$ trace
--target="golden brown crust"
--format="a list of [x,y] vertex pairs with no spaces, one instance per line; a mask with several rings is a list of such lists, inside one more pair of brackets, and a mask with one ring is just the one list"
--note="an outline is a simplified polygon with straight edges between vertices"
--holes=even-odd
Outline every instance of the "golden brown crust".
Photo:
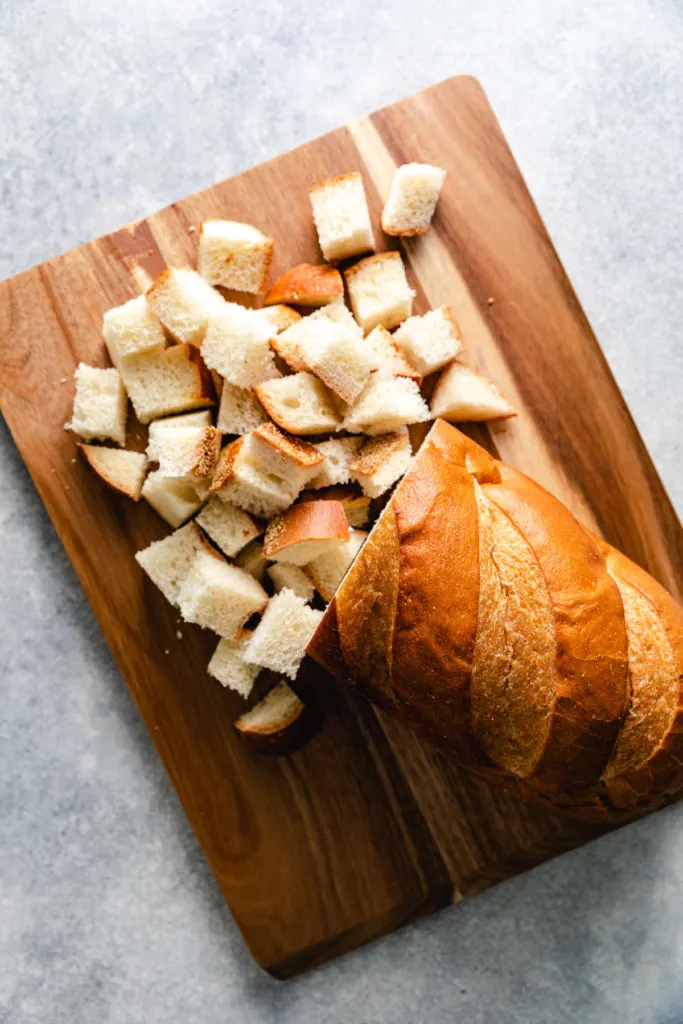
[[[565,507],[531,480],[496,460],[454,428],[438,420],[336,594],[308,648],[313,657],[373,701],[399,715],[467,767],[502,784],[509,791],[589,820],[626,820],[665,801],[683,787],[683,609],[646,573],[583,528]],[[534,646],[515,655],[514,642],[509,648],[509,664],[520,660],[517,687],[529,687],[537,675],[540,720],[525,722],[523,699],[514,708],[521,737],[518,750],[530,756],[516,764],[495,750],[478,716],[477,699],[496,699],[471,689],[478,643],[491,643],[480,630],[480,615],[506,617],[504,625]],[[658,661],[650,662],[651,652],[640,653],[642,686],[654,665],[666,683],[666,666],[675,666],[666,686],[656,681],[646,732],[629,745],[640,766],[617,774],[605,770],[616,749],[629,708],[628,638],[624,604],[615,577],[638,592],[662,623],[663,640],[650,613],[641,616],[644,642],[657,632]],[[475,480],[499,525],[486,542],[479,533],[488,529],[478,508]],[[483,612],[480,606],[480,573],[496,573],[500,587],[482,598],[490,603]],[[528,729],[538,728],[543,742],[543,715],[549,718],[547,737],[535,754]],[[491,602],[510,599],[511,588],[517,591],[518,608],[499,612]],[[505,742],[514,740],[514,723],[507,723]],[[490,646],[484,659],[493,667],[496,655]],[[544,643],[551,622],[556,643]],[[497,666],[498,681],[514,677]],[[493,568],[479,560],[494,557]]]
[[228,481],[233,477],[235,463],[244,441],[244,437],[240,437],[226,446],[220,453],[209,490],[213,492],[218,491],[223,488]]
[[196,477],[208,477],[213,475],[217,464],[220,452],[222,434],[214,427],[210,426],[203,429],[197,444],[195,455],[196,460],[192,472]]
[[374,473],[399,449],[406,444],[406,434],[394,432],[373,437],[364,444],[353,461],[349,465],[350,473],[362,475],[370,475]]
[[253,723],[252,711],[259,707],[246,712],[233,723],[235,728],[252,748],[260,754],[279,756],[292,753],[299,749],[313,736],[320,726],[321,716],[317,708],[297,698],[286,706],[280,718],[266,725]]
[[198,349],[188,344],[173,346],[166,351],[173,353],[178,349],[186,350],[186,354],[192,365],[195,375],[195,386],[193,396],[197,401],[215,404],[216,395],[211,374],[205,365]]
[[316,540],[345,541],[349,539],[349,527],[343,507],[339,501],[312,501],[295,505],[269,523],[265,533],[263,552],[263,558],[273,558],[295,545]]
[[264,305],[290,304],[308,307],[323,306],[344,295],[343,281],[340,272],[328,264],[316,265],[302,263],[286,272],[273,283],[264,300]]
[[594,541],[564,505],[524,475],[500,463],[501,484],[484,484],[484,492],[509,516],[531,546],[545,578],[554,611],[557,648],[556,702],[544,755],[528,782],[545,792],[566,791],[569,783],[576,789],[596,783],[603,772],[616,741],[628,699],[627,637],[620,592],[606,568],[604,556]]
[[311,194],[325,190],[329,188],[337,186],[349,180],[360,180],[362,183],[362,177],[359,171],[353,171],[331,178],[319,183],[311,188],[308,193]]
[[281,431],[272,423],[266,423],[255,429],[252,434],[293,462],[303,467],[313,467],[323,462],[325,457],[314,445]]
[[348,285],[359,272],[373,264],[381,264],[390,261],[401,261],[401,256],[399,252],[394,250],[390,250],[384,252],[371,254],[344,270],[344,277]]
[[276,304],[260,310],[262,314],[275,329],[279,332],[283,331],[297,323],[302,319],[301,315],[297,311],[286,305],[280,304]]

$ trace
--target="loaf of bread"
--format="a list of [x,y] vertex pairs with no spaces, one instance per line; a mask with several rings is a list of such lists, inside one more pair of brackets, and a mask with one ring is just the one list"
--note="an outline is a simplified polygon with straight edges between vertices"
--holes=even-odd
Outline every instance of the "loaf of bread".
[[307,650],[319,663],[357,688],[368,699],[403,718],[470,770],[499,782],[525,799],[540,801],[582,817],[620,820],[663,804],[683,786],[683,609],[645,572],[582,526],[565,506],[526,476],[502,463],[446,422],[438,420],[333,599]]

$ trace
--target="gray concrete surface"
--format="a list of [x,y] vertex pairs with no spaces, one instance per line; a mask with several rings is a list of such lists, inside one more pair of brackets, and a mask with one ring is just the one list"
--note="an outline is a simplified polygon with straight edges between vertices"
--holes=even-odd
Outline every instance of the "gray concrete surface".
[[[683,508],[681,461],[683,178],[683,9],[677,0],[564,0],[375,2],[345,0],[344,4],[157,0],[0,0],[0,277],[7,276],[447,75],[474,72],[484,83],[593,326],[678,509]],[[0,1021],[10,1024],[299,1024],[680,1023],[683,1019],[683,807],[669,810],[283,986],[256,969],[243,946],[5,427],[0,427]]]

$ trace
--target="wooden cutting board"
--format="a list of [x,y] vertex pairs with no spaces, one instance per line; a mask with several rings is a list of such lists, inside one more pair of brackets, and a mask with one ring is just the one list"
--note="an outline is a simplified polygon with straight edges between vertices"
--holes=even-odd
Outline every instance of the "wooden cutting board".
[[168,531],[151,509],[108,492],[75,456],[75,437],[62,429],[71,412],[73,371],[78,361],[106,365],[100,333],[103,311],[135,295],[166,264],[194,264],[200,221],[217,216],[252,222],[276,238],[275,274],[302,260],[320,260],[306,192],[316,181],[354,169],[363,171],[373,214],[377,219],[395,166],[411,159],[438,164],[449,172],[432,230],[402,247],[420,310],[450,302],[463,329],[469,358],[501,387],[521,411],[518,419],[492,429],[490,437],[502,458],[528,473],[565,501],[583,521],[613,542],[681,597],[683,575],[680,526],[482,91],[476,80],[456,77],[14,278],[0,286],[0,406],[253,956],[273,975],[282,979],[587,841],[601,831],[515,802],[458,769],[403,728],[339,690],[308,665],[327,708],[323,732],[290,759],[272,760],[249,754],[231,727],[241,703],[204,674],[215,639],[198,628],[179,626],[176,613],[139,571],[132,553]]

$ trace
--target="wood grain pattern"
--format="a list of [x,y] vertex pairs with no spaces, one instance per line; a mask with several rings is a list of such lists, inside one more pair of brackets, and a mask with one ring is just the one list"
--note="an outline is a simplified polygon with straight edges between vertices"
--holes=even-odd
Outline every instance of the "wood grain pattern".
[[336,688],[308,664],[302,683],[315,688],[325,706],[325,728],[304,750],[285,760],[262,759],[245,748],[230,726],[241,702],[204,675],[215,640],[197,628],[183,626],[179,641],[177,614],[144,578],[131,553],[168,531],[152,510],[107,491],[75,456],[75,438],[62,428],[71,413],[73,371],[78,360],[105,365],[100,322],[104,310],[137,294],[167,264],[194,263],[199,223],[209,216],[223,216],[252,222],[276,238],[274,276],[298,262],[320,260],[306,190],[323,178],[358,168],[365,176],[377,229],[381,203],[395,165],[411,158],[439,164],[449,172],[432,231],[402,246],[421,309],[449,301],[462,324],[470,361],[488,373],[522,410],[516,421],[472,434],[562,498],[580,518],[650,571],[680,599],[683,579],[680,527],[483,94],[475,80],[457,77],[41,266],[0,285],[0,406],[251,952],[272,975],[286,977],[590,839],[601,831],[522,805],[462,771],[400,726]]

